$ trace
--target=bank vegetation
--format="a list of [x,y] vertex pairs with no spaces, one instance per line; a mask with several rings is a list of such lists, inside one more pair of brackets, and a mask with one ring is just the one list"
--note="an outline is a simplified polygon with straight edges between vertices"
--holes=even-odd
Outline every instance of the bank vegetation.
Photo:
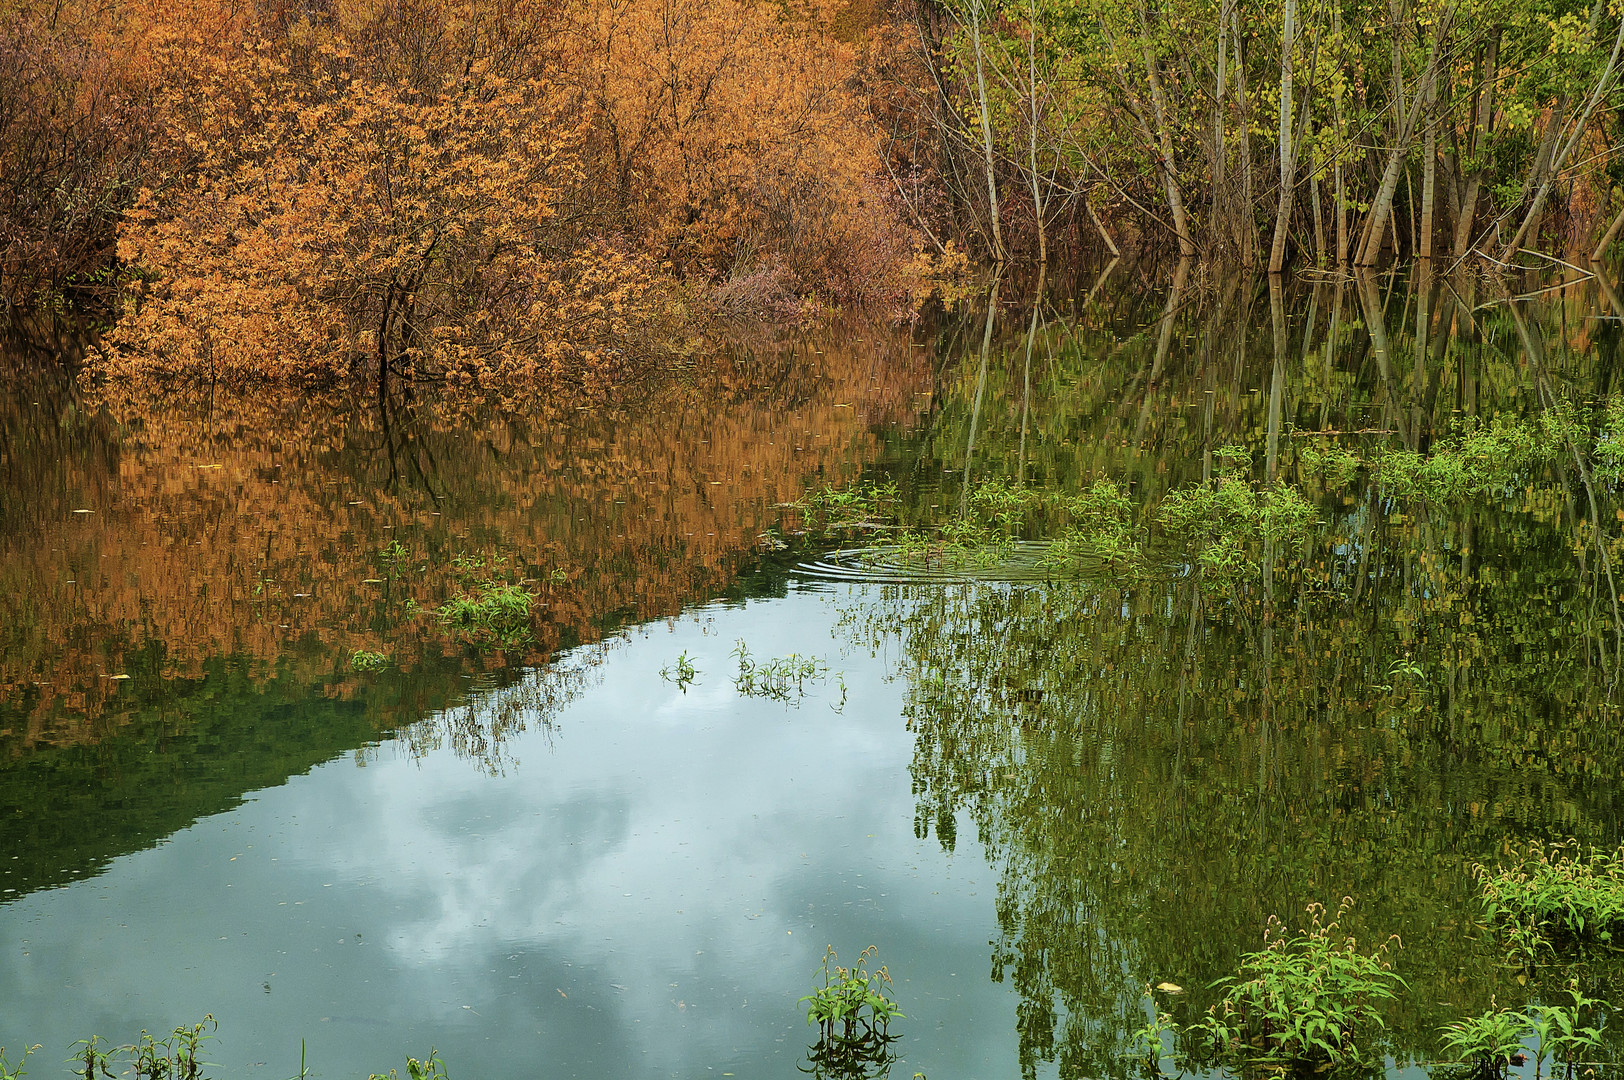
[[0,295],[10,313],[50,306],[97,309],[107,329],[95,371],[110,378],[315,379],[394,372],[456,384],[612,384],[684,353],[700,317],[798,315],[840,307],[904,316],[972,264],[1071,264],[1099,253],[1198,256],[1216,265],[1358,267],[1410,256],[1464,260],[1494,272],[1536,259],[1601,259],[1624,226],[1620,118],[1624,15],[1601,0],[574,0],[336,0],[296,5],[284,0],[4,0],[0,12]]

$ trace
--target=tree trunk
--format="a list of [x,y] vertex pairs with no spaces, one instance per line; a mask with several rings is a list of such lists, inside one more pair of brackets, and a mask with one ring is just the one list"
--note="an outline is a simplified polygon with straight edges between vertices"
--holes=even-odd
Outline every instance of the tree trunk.
[[1142,2],[1138,7],[1141,32],[1141,45],[1156,123],[1165,188],[1173,219],[1174,229],[1178,238],[1181,258],[1196,255],[1196,249],[1189,232],[1187,216],[1177,175],[1170,132],[1168,124],[1166,101],[1155,58],[1150,47],[1148,23]]
[[1429,80],[1426,90],[1427,100],[1420,224],[1416,247],[1417,252],[1422,259],[1430,259],[1432,255],[1434,224],[1437,147],[1436,129],[1437,125],[1437,104],[1436,79]]
[[1612,222],[1591,256],[1591,261],[1596,262],[1602,261],[1606,251],[1615,240],[1624,224],[1624,209],[1621,209]]
[[992,130],[985,76],[984,51],[981,32],[981,5],[985,0],[970,0],[971,25],[983,143],[984,160],[989,202],[989,210],[994,259],[1001,266],[1007,259],[1002,239],[994,160]]
[[1293,118],[1296,108],[1293,87],[1297,0],[1284,0],[1283,9],[1279,135],[1279,192],[1268,272],[1275,275],[1283,269],[1284,253],[1295,188],[1296,158],[1293,136]]
[[1455,226],[1454,255],[1457,259],[1463,258],[1470,250],[1476,207],[1479,198],[1483,173],[1481,158],[1485,141],[1492,133],[1494,113],[1493,109],[1498,72],[1498,56],[1502,27],[1491,29],[1485,49],[1481,90],[1477,103],[1477,111],[1469,142],[1471,161],[1466,171],[1466,181]]
[[1241,241],[1243,266],[1249,269],[1255,265],[1260,245],[1254,207],[1253,182],[1253,167],[1250,138],[1250,112],[1246,76],[1245,56],[1242,47],[1238,11],[1231,5],[1231,27],[1235,48],[1236,89],[1240,105],[1240,124],[1242,171]]

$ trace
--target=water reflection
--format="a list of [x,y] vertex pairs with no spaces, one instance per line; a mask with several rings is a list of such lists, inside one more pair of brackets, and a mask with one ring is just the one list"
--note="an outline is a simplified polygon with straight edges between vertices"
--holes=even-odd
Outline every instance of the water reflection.
[[[405,395],[368,403],[187,397],[88,404],[68,377],[17,373],[5,417],[0,823],[6,931],[32,948],[0,963],[0,1015],[50,1029],[59,983],[83,999],[69,1037],[165,1024],[138,1004],[233,1016],[261,1031],[244,1061],[332,1024],[379,1031],[365,1045],[326,1031],[314,1058],[376,1069],[430,1030],[466,1076],[511,1068],[503,1038],[532,1031],[579,1075],[792,1071],[807,1039],[795,1005],[825,943],[881,946],[909,1018],[897,1070],[1123,1076],[1147,983],[1180,983],[1179,1019],[1197,1017],[1270,916],[1354,896],[1351,930],[1369,943],[1400,933],[1403,995],[1383,1046],[1400,1063],[1432,1059],[1444,1020],[1551,993],[1555,970],[1519,984],[1472,922],[1471,864],[1496,860],[1509,836],[1619,842],[1620,492],[1584,438],[1483,492],[1432,499],[1402,492],[1370,468],[1330,476],[1308,451],[1436,450],[1462,422],[1574,412],[1593,435],[1616,383],[1621,305],[1611,284],[1594,280],[1512,297],[1456,271],[1284,281],[1110,264],[1082,297],[1027,301],[1002,282],[976,307],[915,332],[862,330],[739,345],[729,360],[635,403],[477,418]],[[895,479],[911,525],[966,513],[979,480],[1074,493],[1105,477],[1128,487],[1145,533],[1146,567],[1129,577],[1102,561],[1056,575],[1019,544],[1000,565],[928,574],[795,536],[795,496],[862,477]],[[1300,543],[1262,535],[1241,574],[1214,580],[1154,520],[1169,491],[1221,480],[1305,493],[1319,521]],[[470,563],[499,560],[549,605],[526,656],[483,657],[450,640],[430,614]],[[737,637],[757,656],[812,655],[840,670],[850,706],[787,711],[729,686]],[[685,694],[657,676],[681,652],[699,671]],[[1587,992],[1608,994],[1619,973],[1603,962],[1584,970]],[[348,669],[358,647],[392,658],[380,676]],[[358,933],[384,960],[333,959]],[[138,921],[117,927],[95,909],[101,894]],[[151,957],[178,947],[190,958],[185,976]],[[310,1007],[284,1004],[289,971]],[[698,621],[660,625],[709,600]]]

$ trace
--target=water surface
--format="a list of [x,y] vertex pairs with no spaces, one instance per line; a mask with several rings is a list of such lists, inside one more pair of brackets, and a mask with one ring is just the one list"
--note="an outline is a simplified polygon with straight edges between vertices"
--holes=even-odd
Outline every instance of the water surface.
[[[1008,300],[904,329],[854,325],[735,341],[675,382],[613,405],[478,414],[394,387],[380,399],[187,392],[85,396],[67,372],[14,355],[0,460],[0,853],[0,1045],[44,1044],[32,1067],[44,1076],[91,1032],[119,1041],[214,1014],[221,1074],[292,1076],[302,1041],[317,1076],[365,1075],[437,1047],[456,1075],[797,1076],[812,1035],[798,1005],[828,944],[846,959],[875,944],[905,1013],[894,1076],[1124,1075],[1146,983],[1180,983],[1179,1015],[1197,1017],[1273,914],[1298,923],[1305,904],[1354,897],[1346,928],[1368,944],[1398,933],[1407,993],[1389,1016],[1384,1047],[1396,1068],[1433,1058],[1445,1020],[1553,992],[1515,979],[1474,922],[1470,868],[1526,838],[1619,843],[1618,628],[1606,574],[1620,551],[1617,489],[1556,465],[1463,500],[1397,499],[1370,476],[1334,484],[1303,468],[1306,442],[1426,450],[1466,418],[1530,417],[1559,399],[1591,404],[1614,391],[1619,319],[1608,290],[1584,281],[1511,303],[1466,278],[1265,281],[1117,269],[1042,307]],[[949,519],[977,479],[1071,492],[1110,477],[1143,507],[1222,468],[1229,445],[1252,482],[1297,484],[1317,505],[1312,539],[1218,590],[1170,553],[1152,552],[1155,573],[1127,577],[1105,562],[1056,578],[1020,550],[998,568],[923,574],[862,555],[886,537],[814,538],[793,499],[824,486],[895,482],[901,518]],[[544,605],[530,646],[472,651],[429,613],[448,597],[494,578],[521,583]],[[786,702],[740,692],[734,648],[757,658],[810,656],[824,667]],[[1604,963],[1584,969],[1591,992],[1611,990],[1617,973]],[[686,688],[661,675],[682,655],[699,671]],[[381,672],[353,671],[356,649],[388,655]]]

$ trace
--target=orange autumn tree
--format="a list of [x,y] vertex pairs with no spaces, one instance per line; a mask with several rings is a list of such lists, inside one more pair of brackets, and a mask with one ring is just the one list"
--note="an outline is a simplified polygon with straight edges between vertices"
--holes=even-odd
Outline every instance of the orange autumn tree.
[[581,6],[569,72],[594,118],[583,154],[595,183],[619,220],[686,277],[707,282],[722,299],[815,295],[840,302],[901,303],[910,286],[907,268],[917,241],[892,208],[881,148],[861,93],[856,50],[831,32],[840,3],[815,1],[782,4],[757,0],[594,0]]
[[152,373],[227,380],[322,377],[389,369],[482,383],[591,379],[616,374],[662,348],[675,311],[650,264],[584,233],[574,215],[559,213],[564,194],[579,182],[584,128],[548,80],[504,71],[487,56],[469,55],[413,85],[333,29],[300,22],[281,33],[263,33],[224,53],[179,33],[154,45],[168,172],[141,191],[119,234],[119,258],[140,274],[100,367],[110,376]]

